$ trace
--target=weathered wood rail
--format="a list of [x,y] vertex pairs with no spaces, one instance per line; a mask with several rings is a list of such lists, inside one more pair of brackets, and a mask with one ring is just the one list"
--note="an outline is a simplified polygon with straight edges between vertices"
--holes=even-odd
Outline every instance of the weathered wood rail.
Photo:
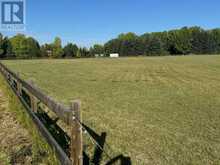
[[[7,82],[21,102],[30,116],[37,127],[39,131],[49,144],[55,152],[62,165],[83,165],[82,136],[81,116],[80,111],[80,101],[73,101],[70,107],[67,107],[57,102],[52,98],[47,95],[35,85],[31,82],[26,81],[21,79],[18,74],[16,74],[9,69],[4,65],[0,62],[0,71]],[[43,103],[46,107],[50,110],[60,119],[67,125],[72,128],[71,129],[70,143],[69,150],[70,156],[67,155],[62,148],[48,130],[35,113],[39,110],[38,109],[39,102]],[[31,99],[29,105],[25,99],[24,100],[23,94],[24,92]]]

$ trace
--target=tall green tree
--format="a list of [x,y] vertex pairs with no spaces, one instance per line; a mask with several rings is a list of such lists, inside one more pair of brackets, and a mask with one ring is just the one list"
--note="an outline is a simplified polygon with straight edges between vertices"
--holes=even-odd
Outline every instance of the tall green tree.
[[104,54],[104,46],[102,45],[96,44],[92,47],[91,47],[89,51],[91,56],[95,56],[97,53],[99,55]]
[[16,58],[27,58],[40,57],[41,53],[40,49],[40,45],[39,44],[34,38],[30,37],[27,38],[25,35],[21,34],[17,34],[17,35],[11,38],[10,39],[11,44],[12,52]]
[[214,29],[210,31],[210,35],[213,41],[214,47],[214,52],[215,54],[219,54],[220,52],[220,28],[216,29]]
[[191,53],[192,48],[191,39],[192,41],[190,30],[189,31],[187,27],[185,27],[179,30],[173,30],[168,33],[168,51],[172,54],[182,54],[186,55],[190,53]]
[[33,38],[32,37],[28,37],[26,40],[27,44],[27,51],[29,55],[29,57],[33,58],[34,57],[41,57],[41,52],[39,43]]
[[142,44],[140,41],[141,41],[135,33],[132,33],[131,32],[124,34],[120,34],[118,37],[118,38],[120,41],[120,48],[118,53],[122,56],[129,56],[140,55],[142,51],[141,52]]
[[109,56],[110,53],[119,53],[120,52],[121,40],[120,41],[117,37],[116,39],[113,39],[104,44],[104,48],[106,56]]
[[166,51],[164,49],[163,44],[161,40],[161,39],[156,36],[151,36],[148,43],[146,50],[146,55],[152,55],[150,56],[154,55],[153,56],[163,55],[167,54],[165,53]]
[[59,58],[63,56],[64,52],[62,48],[62,42],[60,38],[58,37],[57,36],[54,40],[54,42],[52,44],[52,57],[55,58]]
[[128,32],[130,33],[123,33],[118,36],[118,38],[111,40],[104,45],[105,52],[106,54],[115,53],[119,53],[121,57],[122,56],[130,56],[139,55],[143,54],[143,44],[141,38],[140,38],[134,33]]
[[81,57],[90,57],[90,54],[87,48],[85,47],[81,48],[80,47]]
[[210,54],[214,53],[215,49],[215,44],[210,32],[209,31],[205,31],[205,30],[199,27],[193,27],[192,29],[191,27],[192,33],[192,53],[197,54]]
[[0,32],[0,58],[12,57],[12,47],[10,42],[8,38],[7,37],[3,37],[3,36]]
[[16,58],[28,58],[28,48],[27,41],[25,35],[21,34],[17,34],[17,35],[11,38],[10,41],[12,45],[12,51]]
[[76,57],[77,55],[78,48],[76,44],[69,43],[63,48],[64,52],[64,57]]

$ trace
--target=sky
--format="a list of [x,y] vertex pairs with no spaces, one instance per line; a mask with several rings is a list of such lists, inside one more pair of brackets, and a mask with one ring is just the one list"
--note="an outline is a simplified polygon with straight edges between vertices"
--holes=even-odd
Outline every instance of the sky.
[[[23,33],[36,39],[42,44],[48,42],[52,42],[57,35],[62,39],[63,45],[69,42],[75,43],[81,46],[89,47],[96,43],[102,44],[111,39],[116,37],[119,33],[134,32],[139,35],[148,32],[163,31],[178,28],[185,26],[200,26],[206,29],[210,29],[220,27],[220,0],[26,0],[26,29]],[[1,32],[5,35],[12,36],[19,32]]]

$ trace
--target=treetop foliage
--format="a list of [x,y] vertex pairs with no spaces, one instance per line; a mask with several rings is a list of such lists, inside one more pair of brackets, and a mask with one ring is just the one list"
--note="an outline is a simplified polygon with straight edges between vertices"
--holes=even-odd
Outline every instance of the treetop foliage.
[[195,26],[193,27],[185,27],[178,29],[168,31],[160,32],[146,33],[142,35],[138,35],[132,32],[119,34],[117,38],[109,40],[109,41],[102,45],[96,44],[88,49],[80,47],[75,44],[71,43],[67,43],[63,48],[61,38],[56,37],[52,43],[47,43],[40,46],[37,40],[31,37],[28,37],[22,34],[18,34],[12,38],[4,37],[0,32],[0,58],[9,58],[13,57],[20,58],[36,58],[40,57],[55,58],[89,57],[100,56],[108,56],[112,53],[118,53],[122,56],[137,56],[141,55],[150,56],[173,55],[205,54],[220,54],[220,28],[209,30],[205,30],[200,27]]

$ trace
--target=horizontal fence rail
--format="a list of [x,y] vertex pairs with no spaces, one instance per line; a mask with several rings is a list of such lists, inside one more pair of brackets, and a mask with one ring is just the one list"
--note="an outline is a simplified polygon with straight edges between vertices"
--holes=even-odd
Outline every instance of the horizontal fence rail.
[[[13,72],[0,62],[0,71],[7,82],[21,102],[25,108],[35,124],[42,135],[53,149],[55,151],[58,158],[62,164],[67,165],[83,165],[82,148],[82,128],[78,121],[82,122],[81,121],[80,106],[80,102],[76,101],[72,102],[70,107],[67,107],[57,102],[49,96],[43,93],[41,89],[40,89],[35,85],[31,82],[27,82],[19,77],[19,74],[16,74]],[[39,110],[39,103],[42,103],[67,125],[71,127],[71,131],[70,142],[68,149],[69,155],[66,153],[54,137],[53,137],[44,124],[40,119],[37,114]]]

